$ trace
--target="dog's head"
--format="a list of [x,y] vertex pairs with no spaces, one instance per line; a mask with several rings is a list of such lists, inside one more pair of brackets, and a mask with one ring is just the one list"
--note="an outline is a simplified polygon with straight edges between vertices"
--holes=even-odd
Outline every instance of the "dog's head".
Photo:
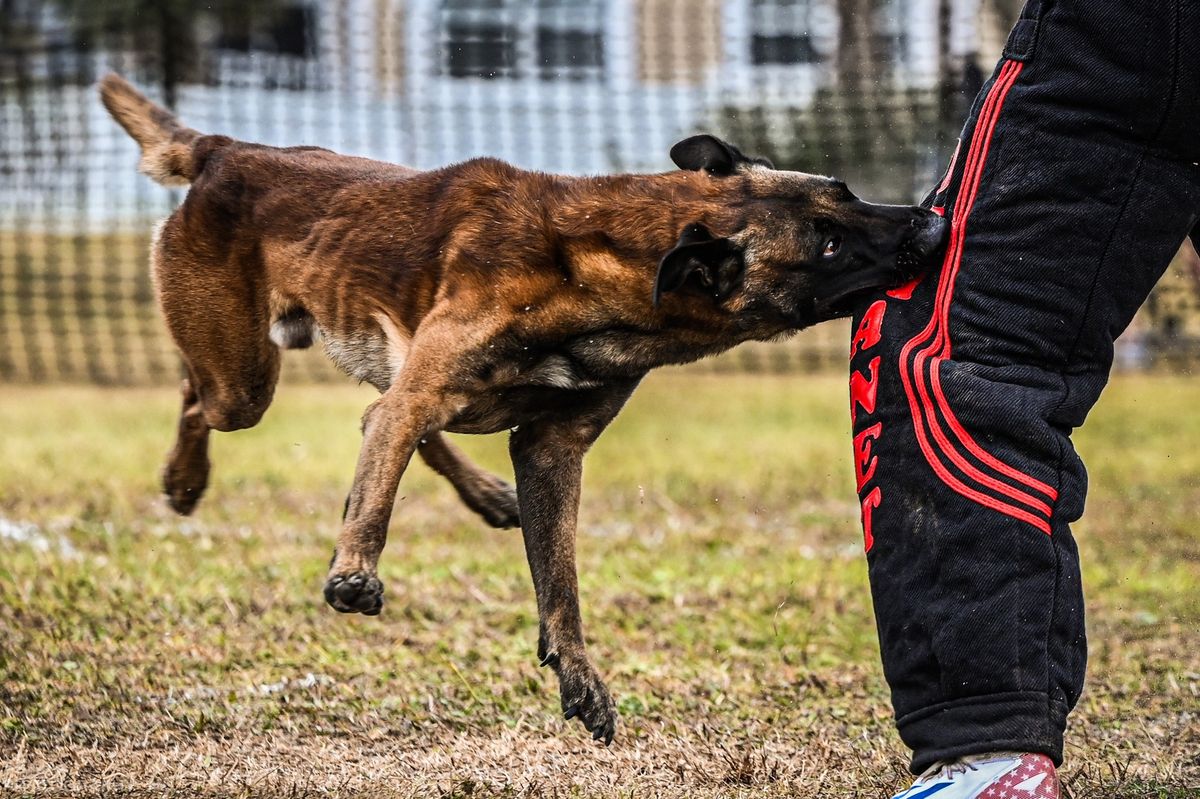
[[851,313],[859,300],[871,292],[896,286],[918,275],[941,252],[948,228],[942,217],[918,207],[869,204],[859,199],[840,181],[804,173],[775,170],[768,160],[746,157],[738,149],[714,137],[701,134],[678,143],[671,151],[672,160],[682,169],[704,173],[706,203],[714,212],[684,226],[674,247],[661,258],[654,289],[654,302],[673,292],[703,293],[729,310],[771,327],[798,328]]

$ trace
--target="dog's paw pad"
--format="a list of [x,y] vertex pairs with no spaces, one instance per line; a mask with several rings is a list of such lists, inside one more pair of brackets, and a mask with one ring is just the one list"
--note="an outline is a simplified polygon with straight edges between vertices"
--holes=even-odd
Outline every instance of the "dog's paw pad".
[[377,577],[363,572],[357,572],[345,575],[335,575],[328,578],[324,590],[325,599],[334,609],[344,613],[361,613],[365,615],[379,615],[383,604],[383,585]]
[[173,487],[163,491],[167,504],[175,513],[185,516],[190,515],[198,504],[202,494],[202,490],[178,487]]

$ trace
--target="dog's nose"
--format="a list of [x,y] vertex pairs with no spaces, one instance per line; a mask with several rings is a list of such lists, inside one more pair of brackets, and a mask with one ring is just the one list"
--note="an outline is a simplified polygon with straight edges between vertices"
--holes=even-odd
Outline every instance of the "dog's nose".
[[910,240],[914,249],[923,256],[929,257],[939,252],[945,246],[949,230],[949,225],[944,218],[930,211],[923,209],[916,209],[918,213],[911,222],[914,232]]

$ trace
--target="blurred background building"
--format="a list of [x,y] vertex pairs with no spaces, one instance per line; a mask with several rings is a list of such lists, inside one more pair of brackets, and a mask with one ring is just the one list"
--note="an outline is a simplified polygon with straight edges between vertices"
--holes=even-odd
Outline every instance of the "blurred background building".
[[[129,383],[171,380],[179,367],[156,314],[145,262],[150,227],[182,198],[135,173],[136,147],[102,110],[93,85],[108,70],[125,74],[199,130],[278,145],[315,144],[350,153],[428,168],[487,154],[533,169],[577,173],[668,170],[670,144],[696,131],[712,131],[785,167],[841,176],[867,198],[904,202],[919,198],[944,167],[970,103],[998,56],[1020,0],[222,0],[0,0],[0,380]],[[1200,350],[1199,267],[1191,250],[1181,255],[1123,344],[1120,364],[1189,363]],[[812,369],[844,364],[846,326],[830,325],[803,334],[787,344],[744,347],[710,366],[735,371]],[[318,357],[289,358],[292,377],[325,378],[333,373]]]

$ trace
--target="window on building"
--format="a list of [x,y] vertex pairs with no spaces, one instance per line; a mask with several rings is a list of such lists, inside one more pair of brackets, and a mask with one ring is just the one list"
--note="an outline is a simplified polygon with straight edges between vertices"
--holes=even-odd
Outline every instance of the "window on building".
[[279,9],[272,25],[268,29],[267,34],[274,44],[274,50],[280,53],[303,57],[311,57],[316,53],[315,38],[315,16],[313,7],[306,5],[293,5]]
[[514,13],[505,0],[443,0],[442,9],[443,40],[441,44],[442,64],[445,73],[455,78],[502,78],[517,77],[517,50],[519,34]]
[[255,85],[271,88],[302,90],[319,82],[317,65],[316,8],[311,1],[299,2],[283,2],[268,8],[261,8],[253,3],[242,6],[222,5],[214,15],[215,31],[209,44],[210,52],[203,61],[204,81],[210,84]]
[[603,3],[598,0],[538,0],[536,7],[536,55],[538,75],[544,79],[564,79],[581,80],[600,77],[604,66],[603,27]]
[[750,51],[751,63],[758,65],[788,65],[816,63],[823,60],[814,45],[812,0],[751,0],[750,15],[751,36],[750,41]]
[[308,58],[315,54],[315,17],[313,8],[305,4],[286,4],[266,12],[254,13],[254,7],[239,9],[226,9],[217,15],[217,32],[213,45],[217,49],[235,52],[250,52],[273,53]]
[[442,0],[441,39],[439,43],[439,65],[441,73],[457,78],[513,79],[533,76],[548,80],[560,79],[577,80],[601,77],[603,67],[603,0],[462,0]]

